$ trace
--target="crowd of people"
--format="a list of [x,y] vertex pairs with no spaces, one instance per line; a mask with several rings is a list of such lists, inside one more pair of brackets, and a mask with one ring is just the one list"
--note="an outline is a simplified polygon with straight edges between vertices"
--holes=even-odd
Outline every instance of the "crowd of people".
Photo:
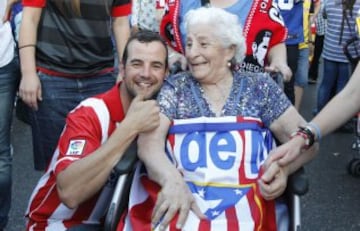
[[[130,142],[137,141],[139,159],[132,182],[128,207],[119,222],[117,230],[163,230],[167,228],[187,230],[225,230],[229,223],[242,230],[287,230],[289,226],[289,211],[283,197],[289,175],[312,160],[317,155],[320,139],[345,123],[360,110],[359,97],[360,67],[356,62],[360,58],[359,27],[356,22],[360,6],[359,1],[315,0],[296,1],[260,0],[249,1],[229,0],[136,0],[92,1],[0,0],[0,86],[0,129],[0,231],[5,230],[11,205],[12,169],[11,125],[16,97],[24,103],[26,116],[31,127],[35,170],[44,171],[30,198],[26,213],[26,230],[92,230],[102,230],[105,215],[115,186],[112,179],[119,177],[112,170],[121,159]],[[309,80],[318,82],[316,117],[309,124],[299,113],[302,98]],[[314,22],[318,26],[314,45],[310,27]],[[177,73],[169,72],[175,64],[181,66]],[[313,59],[309,62],[311,47],[315,46]],[[282,85],[272,76],[281,76]],[[326,25],[326,31],[320,26],[323,21]]]

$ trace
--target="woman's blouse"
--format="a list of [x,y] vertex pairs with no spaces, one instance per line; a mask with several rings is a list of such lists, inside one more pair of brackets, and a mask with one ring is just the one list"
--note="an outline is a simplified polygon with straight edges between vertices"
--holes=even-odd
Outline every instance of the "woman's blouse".
[[[269,127],[273,121],[277,119],[286,109],[290,107],[291,103],[281,89],[267,74],[260,73],[256,74],[250,73],[234,73],[232,89],[223,108],[221,116],[241,116],[245,117],[249,116],[259,118],[264,122],[265,126]],[[199,82],[188,72],[182,72],[182,73],[168,77],[165,81],[163,86],[158,96],[158,100],[161,112],[167,116],[170,120],[192,118],[203,116],[212,117],[216,116],[203,94],[203,90]]]

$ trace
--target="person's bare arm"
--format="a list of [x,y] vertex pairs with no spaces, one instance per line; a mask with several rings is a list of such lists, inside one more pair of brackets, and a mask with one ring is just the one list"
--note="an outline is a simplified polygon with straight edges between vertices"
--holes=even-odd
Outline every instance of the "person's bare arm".
[[321,8],[321,4],[320,0],[319,0],[315,2],[314,3],[314,11],[311,18],[310,23],[314,23],[315,18],[316,18],[319,13]]
[[360,82],[360,64],[358,64],[355,70],[350,79],[344,88],[318,113],[312,121],[314,123],[318,126],[321,132],[322,136],[327,135],[332,132],[347,121],[358,112],[360,112],[360,88],[359,90]]
[[290,81],[292,74],[291,70],[287,64],[287,56],[286,47],[285,43],[279,43],[271,48],[268,53],[267,57],[269,65],[264,68],[268,72],[279,72],[283,75],[284,81]]
[[161,221],[161,226],[160,230],[164,230],[176,213],[179,212],[179,215],[176,227],[181,228],[185,222],[190,209],[194,211],[199,217],[203,217],[189,189],[180,173],[167,157],[165,151],[165,143],[166,137],[170,124],[170,120],[164,115],[160,113],[160,126],[156,129],[148,133],[142,133],[138,139],[138,155],[145,165],[150,178],[159,184],[161,188],[153,213],[152,222],[154,225]]
[[22,76],[19,88],[19,94],[23,101],[30,107],[37,110],[38,106],[37,101],[42,99],[41,84],[38,76],[36,70],[36,63],[35,56],[37,40],[37,34],[38,26],[40,19],[42,8],[28,7],[25,6],[23,9],[22,21],[21,23],[19,37],[19,50]]
[[[121,68],[122,66],[121,62],[122,58],[122,54],[123,54],[126,43],[130,35],[130,28],[128,16],[123,16],[121,17],[114,17],[112,23],[113,31],[118,59],[119,62],[118,67]],[[122,78],[122,72],[120,69],[117,79],[119,82]]]
[[[325,136],[332,132],[347,121],[358,112],[360,111],[360,90],[357,88],[360,84],[360,65],[358,64],[355,70],[345,88],[341,91],[334,97],[330,101],[315,117],[311,122],[319,129],[321,136]],[[305,141],[300,137],[296,137],[282,145],[274,150],[272,154],[273,159],[278,159],[279,165],[286,165],[293,161],[301,154],[302,147],[305,145]],[[315,135],[315,139],[318,140],[317,133],[314,129],[312,130]]]

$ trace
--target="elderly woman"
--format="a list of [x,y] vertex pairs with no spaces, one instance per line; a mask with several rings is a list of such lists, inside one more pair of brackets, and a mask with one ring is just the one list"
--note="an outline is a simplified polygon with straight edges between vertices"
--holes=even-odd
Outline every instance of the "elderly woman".
[[[186,45],[186,57],[189,64],[190,72],[184,72],[167,78],[158,96],[158,102],[161,110],[159,127],[152,132],[141,134],[138,140],[139,156],[147,168],[138,167],[134,177],[130,194],[129,209],[126,218],[121,221],[117,230],[163,230],[169,225],[171,230],[176,228],[184,230],[231,230],[227,227],[243,230],[284,230],[282,225],[286,225],[286,207],[281,200],[276,200],[285,190],[288,175],[313,158],[315,150],[310,134],[298,127],[306,123],[298,113],[275,82],[264,74],[235,73],[232,69],[233,64],[243,59],[245,52],[245,41],[237,17],[219,8],[199,8],[188,13],[186,17],[187,40]],[[306,155],[301,155],[287,166],[281,167],[274,161],[265,170],[262,167],[273,144],[272,134],[282,142],[287,141],[294,131],[294,136],[300,136],[309,141]]]
[[286,52],[285,40],[287,36],[287,31],[280,11],[275,0],[249,0],[247,1],[239,0],[165,0],[166,5],[164,15],[160,24],[160,32],[170,46],[169,53],[169,61],[170,65],[177,61],[181,63],[184,70],[186,66],[186,59],[183,55],[186,49],[186,42],[187,32],[185,26],[185,16],[188,11],[204,6],[208,6],[220,8],[237,16],[238,20],[243,27],[243,34],[246,40],[246,58],[236,65],[236,69],[241,69],[242,71],[257,72],[281,72],[286,81],[290,80],[292,74],[286,60]]

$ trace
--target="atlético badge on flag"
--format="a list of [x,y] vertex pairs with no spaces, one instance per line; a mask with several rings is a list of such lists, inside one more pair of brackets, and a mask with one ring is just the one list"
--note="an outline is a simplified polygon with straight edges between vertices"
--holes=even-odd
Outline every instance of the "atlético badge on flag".
[[66,154],[67,155],[81,155],[84,149],[86,141],[84,140],[71,140],[67,151]]

